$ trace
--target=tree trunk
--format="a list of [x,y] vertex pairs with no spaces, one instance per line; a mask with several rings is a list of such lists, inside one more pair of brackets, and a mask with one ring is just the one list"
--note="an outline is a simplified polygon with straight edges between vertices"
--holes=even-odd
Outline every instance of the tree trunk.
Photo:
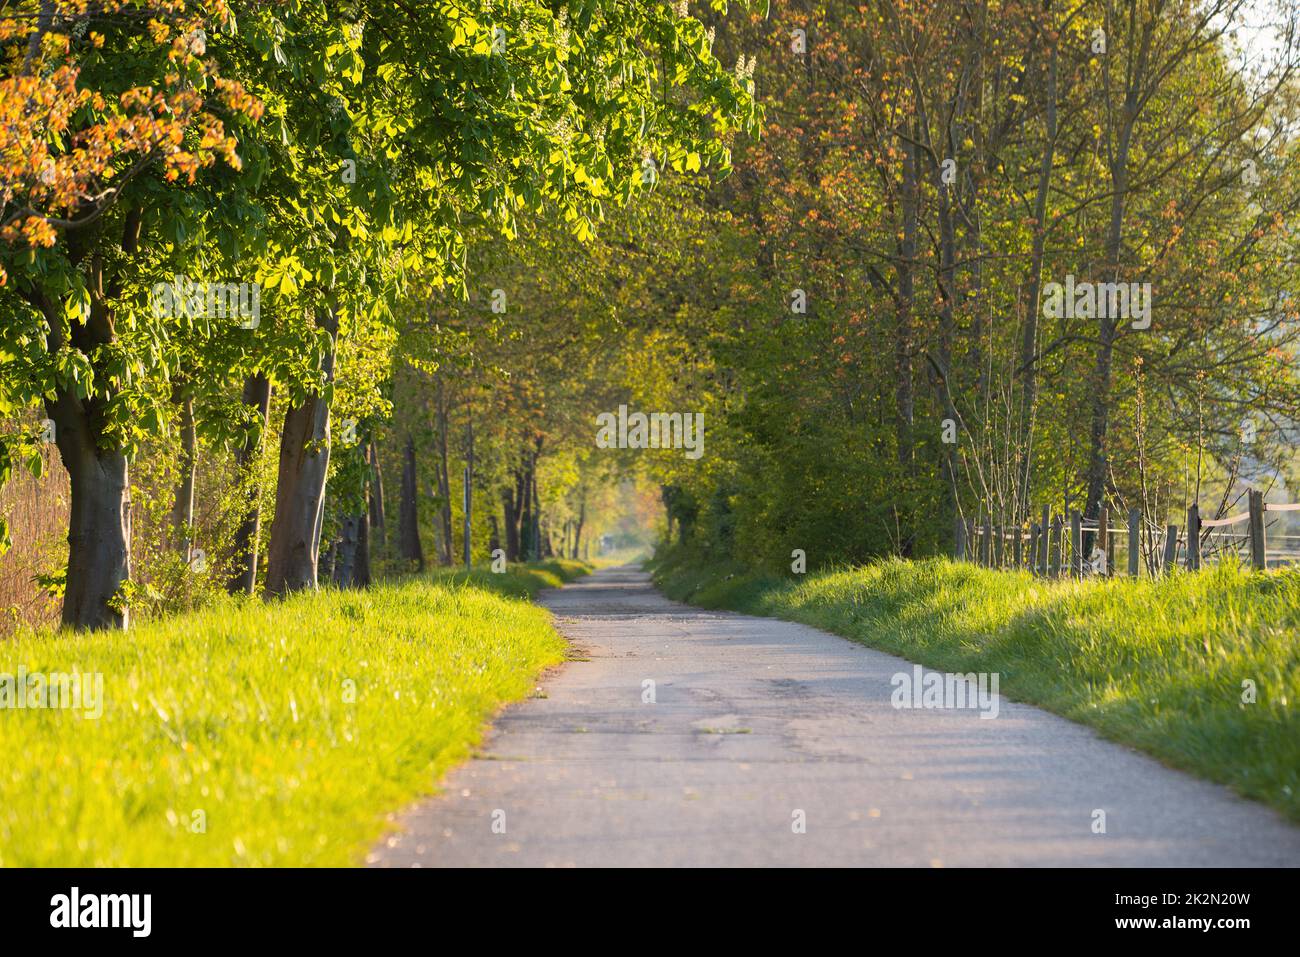
[[463,505],[463,558],[466,569],[471,568],[472,554],[472,522],[473,500],[474,446],[472,407],[467,407],[466,464],[464,472]]
[[[904,164],[901,203],[902,211],[902,236],[899,243],[897,270],[898,293],[894,350],[895,366],[895,425],[898,461],[908,495],[915,492],[913,477],[915,465],[913,430],[914,421],[913,350],[914,270],[917,248],[918,218],[918,185],[917,150],[910,138],[903,138]],[[913,546],[913,523],[910,515],[905,515],[899,544],[900,552],[904,557],[910,556]]]
[[[542,518],[542,511],[538,478],[538,463],[542,454],[543,442],[542,435],[537,435],[530,469],[532,488],[531,498],[532,504],[534,559],[541,560],[543,553]],[[545,545],[549,551],[549,532],[546,538]]]
[[[1094,519],[1098,516],[1104,493],[1107,471],[1107,444],[1112,382],[1112,359],[1118,324],[1107,309],[1100,322],[1099,339],[1094,367],[1090,379],[1090,426],[1088,460],[1085,478],[1087,488],[1084,518]],[[1120,132],[1118,151],[1111,165],[1112,188],[1110,220],[1107,243],[1107,256],[1110,269],[1110,281],[1119,283],[1121,270],[1123,225],[1128,185],[1127,167],[1133,126],[1137,116],[1136,91],[1131,89],[1125,103],[1123,125]]]
[[[585,497],[580,503],[580,508],[578,517],[576,521],[573,539],[571,558],[578,559],[581,540],[581,536],[585,519]],[[669,536],[671,539],[671,530]]]
[[[958,185],[945,186],[942,180],[942,166],[936,163],[933,170],[937,195],[940,239],[940,265],[938,277],[938,290],[940,298],[939,371],[936,377],[935,386],[944,417],[955,425],[960,421],[953,398],[954,381],[953,372],[953,344],[955,332],[956,284],[956,212],[952,197]],[[941,475],[946,494],[943,510],[940,517],[941,527],[952,528],[959,513],[958,479],[954,444],[942,444]]]
[[171,525],[174,547],[184,562],[189,563],[192,556],[192,535],[194,520],[194,501],[197,460],[197,444],[193,396],[184,392],[182,387],[178,387],[174,400],[180,407],[181,454],[179,463],[180,477],[175,490],[171,518]]
[[355,553],[353,575],[353,586],[360,588],[368,588],[372,582],[370,555],[370,521],[368,511],[363,511],[357,518],[357,539]]
[[[330,407],[322,394],[313,393],[287,411],[281,442],[275,512],[270,535],[266,589],[267,595],[283,595],[298,590],[315,589],[326,483],[330,453]],[[337,334],[337,315],[331,307],[317,317],[331,337],[331,346],[325,357],[322,371],[326,384],[333,381],[335,347],[332,341]]]
[[1046,140],[1040,162],[1034,209],[1035,222],[1020,357],[1020,370],[1022,378],[1021,403],[1017,432],[1017,454],[1020,458],[1017,499],[1023,513],[1027,516],[1031,508],[1032,480],[1032,439],[1037,397],[1037,355],[1042,274],[1045,252],[1047,206],[1051,182],[1057,136],[1057,49],[1054,40],[1048,63],[1047,88],[1044,98]]
[[[61,623],[75,629],[127,628],[130,612],[121,594],[122,585],[129,580],[131,533],[129,466],[125,453],[110,446],[105,431],[104,409],[113,396],[106,390],[93,397],[79,398],[73,389],[65,389],[44,400],[47,415],[55,424],[55,441],[70,479],[71,505],[68,538],[69,550]],[[102,259],[96,254],[90,261],[87,286],[92,302],[87,322],[65,324],[61,307],[39,288],[24,289],[24,297],[47,318],[47,350],[54,355],[68,345],[94,360],[100,349],[116,341],[114,326],[105,295]],[[134,252],[140,219],[137,210],[129,214],[122,246],[128,254]]]
[[514,488],[509,485],[502,488],[503,515],[506,539],[505,546],[507,560],[511,562],[518,561],[520,544],[519,537],[519,508],[516,501]]
[[360,515],[345,516],[341,523],[340,538],[334,549],[333,582],[341,588],[348,588],[353,586],[359,534]]
[[368,523],[382,549],[385,544],[385,509],[382,471],[376,443],[371,435],[367,447],[367,460],[370,465],[369,516]]
[[531,492],[532,514],[532,532],[531,543],[533,547],[533,560],[540,560],[542,556],[541,515],[540,498],[537,480],[537,457],[535,454],[531,469],[531,476],[532,488]]
[[[1137,48],[1125,60],[1125,94],[1121,110],[1106,109],[1108,124],[1106,128],[1108,163],[1111,179],[1111,206],[1106,250],[1111,282],[1119,282],[1123,261],[1123,231],[1129,188],[1128,164],[1134,130],[1144,104],[1150,101],[1154,87],[1147,87],[1148,79],[1158,86],[1161,72],[1149,73],[1156,17],[1150,14],[1137,29],[1133,10],[1130,10],[1128,43]],[[1084,517],[1090,519],[1098,517],[1104,494],[1108,471],[1107,450],[1109,415],[1111,409],[1112,359],[1118,324],[1108,308],[1101,322],[1095,363],[1089,381],[1091,396],[1088,460],[1085,474],[1086,494]],[[1110,119],[1118,113],[1118,121]],[[1111,126],[1116,121],[1118,130]]]
[[247,482],[247,512],[235,532],[233,554],[234,570],[226,589],[232,594],[255,594],[261,517],[261,495],[257,475],[263,436],[269,423],[271,388],[269,379],[260,373],[246,377],[242,397],[243,405],[257,409],[259,425],[247,434],[244,443],[236,452],[235,461],[241,480]]
[[68,537],[69,555],[61,624],[75,629],[126,628],[129,623],[129,609],[118,600],[120,587],[130,578],[130,540],[131,536],[128,461],[120,451],[102,451],[96,448],[84,416],[72,407],[80,403],[64,392],[48,411],[56,426],[56,441],[70,478],[71,508]]
[[[957,217],[961,214],[960,183],[954,178],[952,182],[945,182],[945,165],[950,159],[954,161],[960,139],[957,135],[964,99],[958,89],[943,95],[952,97],[938,112],[940,122],[938,146],[931,130],[931,115],[924,93],[918,88],[916,92],[917,179],[921,178],[920,159],[926,157],[937,206],[939,263],[936,275],[939,311],[937,356],[928,356],[930,362],[929,379],[944,418],[955,424],[960,421],[954,402],[953,346],[955,335],[955,310],[957,306]],[[944,443],[941,447],[940,473],[946,496],[940,518],[940,527],[953,529],[959,509],[955,445]],[[962,65],[963,80],[971,66],[969,62]]]
[[408,434],[404,454],[400,502],[399,507],[399,555],[402,560],[415,562],[420,571],[424,569],[424,558],[419,534],[418,511],[418,482],[414,441],[412,436]]
[[533,493],[534,485],[532,477],[532,464],[530,458],[525,465],[522,505],[520,511],[520,538],[521,560],[528,561],[532,558],[534,547],[533,508]]
[[438,491],[440,502],[439,515],[441,531],[440,550],[439,558],[442,565],[448,566],[452,565],[453,543],[452,512],[448,458],[448,418],[444,383],[439,379],[437,386],[437,446],[438,450],[437,469]]
[[526,560],[526,550],[529,533],[526,521],[525,509],[530,487],[528,476],[527,453],[523,457],[523,465],[514,470],[515,486],[514,495],[516,530],[515,536],[518,552],[518,560],[522,561]]

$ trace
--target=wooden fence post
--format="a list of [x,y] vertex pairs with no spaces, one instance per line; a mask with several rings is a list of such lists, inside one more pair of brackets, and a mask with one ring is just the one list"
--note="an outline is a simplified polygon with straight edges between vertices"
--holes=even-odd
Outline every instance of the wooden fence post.
[[1094,547],[1100,549],[1105,557],[1105,576],[1112,575],[1114,563],[1109,540],[1109,513],[1108,508],[1104,503],[1100,508],[1098,521],[1099,527]]
[[1197,503],[1193,503],[1188,509],[1187,532],[1187,549],[1186,566],[1189,571],[1199,570],[1201,557],[1200,544],[1200,526],[1199,507]]
[[990,515],[986,514],[983,522],[980,545],[980,564],[985,567],[990,567],[991,563],[991,539],[992,535],[991,526],[991,519]]
[[1249,514],[1249,532],[1252,568],[1264,571],[1267,567],[1263,493],[1252,489],[1248,492]]
[[1071,511],[1070,522],[1071,546],[1071,576],[1076,579],[1081,578],[1083,569],[1081,515],[1077,509]]
[[1027,565],[1032,574],[1038,574],[1038,527],[1037,523],[1032,523],[1029,530]]
[[954,521],[954,556],[956,560],[961,561],[966,560],[966,520],[958,516]]
[[1042,577],[1049,576],[1049,557],[1050,531],[1049,508],[1045,505],[1042,510],[1042,516],[1040,526],[1040,541],[1039,545],[1041,554],[1039,563]]
[[1139,574],[1140,564],[1140,527],[1141,513],[1139,509],[1134,508],[1129,510],[1128,527],[1128,570],[1130,577],[1137,578]]
[[1012,541],[1014,554],[1013,558],[1014,569],[1019,570],[1023,567],[1022,556],[1022,526],[1018,521],[1013,527]]
[[1061,573],[1064,545],[1063,541],[1064,535],[1064,523],[1062,515],[1056,515],[1052,522],[1052,543],[1050,577],[1059,577]]
[[1167,525],[1163,556],[1163,573],[1168,574],[1173,572],[1177,562],[1179,525]]

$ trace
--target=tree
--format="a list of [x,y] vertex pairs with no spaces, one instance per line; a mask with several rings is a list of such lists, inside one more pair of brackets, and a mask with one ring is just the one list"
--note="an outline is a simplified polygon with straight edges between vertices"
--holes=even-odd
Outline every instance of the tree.
[[[726,167],[730,133],[753,122],[749,92],[711,56],[702,24],[667,7],[629,3],[518,4],[492,18],[493,4],[448,2],[408,8],[396,19],[389,4],[315,2],[242,11],[239,23],[217,0],[195,0],[154,11],[145,0],[126,0],[131,16],[49,0],[8,8],[3,16],[5,148],[3,229],[6,308],[20,315],[4,328],[4,400],[13,408],[44,401],[73,482],[74,517],[63,620],[73,626],[126,625],[129,602],[128,461],[142,437],[164,431],[187,402],[172,403],[172,377],[195,351],[208,359],[227,336],[210,337],[202,298],[162,311],[151,297],[159,276],[234,270],[263,293],[270,321],[243,342],[247,376],[263,376],[287,402],[266,586],[274,594],[315,585],[331,444],[330,413],[339,336],[384,321],[415,280],[433,287],[460,287],[466,228],[517,234],[522,216],[553,215],[586,239],[608,204],[623,203],[639,190],[644,160],[679,168]],[[6,439],[5,463],[32,457],[29,434]]]
[[[0,267],[6,315],[0,348],[5,360],[2,402],[8,409],[42,403],[73,485],[63,622],[75,626],[126,625],[129,599],[121,590],[130,573],[129,457],[144,433],[159,427],[166,415],[160,389],[168,371],[164,356],[168,322],[144,309],[145,277],[153,253],[142,240],[147,227],[184,237],[203,215],[186,205],[178,188],[221,160],[234,169],[241,163],[227,125],[255,120],[261,107],[236,81],[223,76],[206,55],[207,35],[234,27],[229,9],[214,1],[179,2],[154,18],[145,2],[122,3],[123,14],[60,0],[7,7],[0,19],[5,75],[0,81],[4,164],[0,171]],[[31,436],[7,436],[4,460],[31,456]]]

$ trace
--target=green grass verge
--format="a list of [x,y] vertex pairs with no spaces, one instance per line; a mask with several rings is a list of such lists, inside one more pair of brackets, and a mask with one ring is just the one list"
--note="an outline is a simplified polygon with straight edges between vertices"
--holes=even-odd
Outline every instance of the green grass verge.
[[[651,565],[657,581],[670,597],[702,605],[800,621],[947,672],[999,672],[1001,693],[1095,727],[1101,733],[1276,807],[1294,822],[1300,818],[1300,570],[1254,573],[1228,566],[1155,580],[1045,581],[1024,573],[995,572],[943,559],[916,561],[890,560],[790,579],[704,561],[678,548]],[[1243,703],[1243,681],[1255,683],[1257,702]]]
[[580,562],[551,562],[495,574],[486,571],[444,572],[378,584],[367,591],[324,590],[271,603],[235,600],[121,633],[30,635],[0,643],[0,672],[97,672],[103,675],[103,712],[97,719],[71,710],[0,710],[0,866],[346,865],[358,863],[384,829],[384,815],[432,789],[442,772],[469,753],[495,709],[530,692],[540,671],[563,660],[566,646],[543,610],[525,599],[586,571]]
[[513,597],[533,599],[541,589],[556,587],[588,573],[596,565],[568,559],[552,559],[547,561],[508,566],[505,573],[493,573],[487,566],[475,566],[467,571],[463,569],[436,569],[429,574],[434,580],[441,583],[467,584]]

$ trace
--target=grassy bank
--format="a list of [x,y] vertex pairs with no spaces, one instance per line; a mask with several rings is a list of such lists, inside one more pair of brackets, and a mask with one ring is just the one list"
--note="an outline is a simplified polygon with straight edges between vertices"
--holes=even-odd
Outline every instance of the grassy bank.
[[[1227,567],[1155,580],[1044,581],[1022,573],[994,572],[946,560],[890,561],[791,579],[703,562],[679,549],[654,564],[655,577],[669,596],[708,607],[726,608],[804,622],[947,672],[999,672],[1002,693],[1095,727],[1100,733],[1270,804],[1300,823],[1300,570],[1258,574]],[[1243,684],[1253,680],[1258,701],[1243,703]]]
[[596,564],[566,559],[552,559],[542,562],[512,565],[503,573],[493,573],[487,566],[475,566],[468,571],[462,568],[436,569],[429,574],[435,582],[447,584],[466,584],[512,597],[533,599],[541,589],[556,587],[588,573]]
[[0,865],[339,865],[357,863],[383,830],[383,814],[426,792],[448,766],[467,755],[494,709],[529,692],[541,670],[562,660],[566,649],[544,611],[525,600],[539,590],[584,573],[578,562],[551,562],[498,574],[482,571],[443,573],[380,584],[365,592],[326,590],[273,603],[236,601],[144,626],[127,634],[31,635],[0,643],[0,674],[70,672],[102,674],[102,715],[96,718],[84,698],[80,710],[0,709]]

